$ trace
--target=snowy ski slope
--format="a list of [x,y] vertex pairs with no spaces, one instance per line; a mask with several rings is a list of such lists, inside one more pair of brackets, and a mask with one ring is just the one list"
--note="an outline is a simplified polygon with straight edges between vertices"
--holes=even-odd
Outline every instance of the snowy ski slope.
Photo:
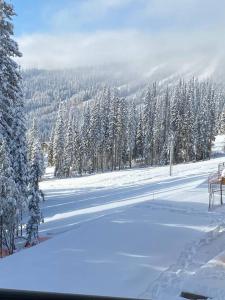
[[61,180],[51,178],[51,168],[41,185],[47,199],[42,208],[45,219],[45,223],[40,226],[40,235],[49,237],[49,240],[29,249],[23,250],[0,261],[0,287],[9,288],[91,294],[132,297],[151,299],[175,299],[182,289],[185,281],[202,266],[224,249],[225,230],[223,209],[217,209],[212,212],[208,212],[208,201],[207,178],[209,173],[216,171],[218,163],[225,159],[220,157],[209,161],[173,166],[173,177],[169,177],[169,167],[142,168]]

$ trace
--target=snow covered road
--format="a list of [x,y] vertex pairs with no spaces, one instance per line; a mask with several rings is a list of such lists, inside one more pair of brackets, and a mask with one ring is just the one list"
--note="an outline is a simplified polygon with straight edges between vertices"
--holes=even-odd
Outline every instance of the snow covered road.
[[[160,299],[175,299],[182,288],[182,281],[223,248],[224,237],[223,214],[222,209],[208,213],[208,200],[207,179],[208,173],[216,171],[217,165],[224,158],[220,158],[209,161],[175,166],[173,177],[168,176],[169,171],[168,167],[142,168],[110,173],[100,174],[78,178],[58,180],[47,178],[40,184],[46,196],[46,201],[43,205],[43,213],[45,217],[45,222],[40,229],[41,235],[46,235],[52,238],[35,247],[20,252],[0,262],[0,287],[10,288],[91,294]],[[32,272],[32,276],[27,276],[28,272]]]
[[[168,174],[168,167],[163,168],[127,170],[118,172],[103,174],[81,178],[61,180],[55,180],[42,182],[42,187],[46,194],[46,201],[43,206],[43,213],[45,217],[45,223],[42,227],[42,231],[48,231],[49,234],[52,229],[56,233],[55,229],[59,228],[68,227],[72,228],[74,216],[78,222],[78,217],[82,215],[81,222],[90,218],[90,215],[107,214],[117,211],[120,208],[125,208],[128,206],[152,200],[161,199],[177,193],[183,193],[195,185],[201,184],[203,179],[207,179],[208,173],[204,171],[199,174],[187,173],[183,176],[180,175],[180,168],[176,167],[177,171],[177,175],[172,178],[163,175],[164,173]],[[205,203],[208,201],[205,198]],[[205,186],[202,188],[205,190]]]

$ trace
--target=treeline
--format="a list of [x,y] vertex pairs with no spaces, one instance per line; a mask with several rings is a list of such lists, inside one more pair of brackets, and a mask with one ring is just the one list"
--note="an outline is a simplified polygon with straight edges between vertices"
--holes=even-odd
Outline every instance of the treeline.
[[120,96],[127,96],[137,92],[146,83],[137,81],[138,76],[132,72],[126,71],[125,66],[117,65],[115,66],[111,64],[107,66],[96,67],[85,67],[69,70],[39,70],[35,69],[31,70],[22,71],[23,81],[23,90],[25,102],[25,110],[27,118],[27,125],[29,129],[32,126],[33,118],[37,118],[37,124],[40,131],[40,137],[42,142],[50,141],[49,140],[52,127],[55,121],[57,111],[60,101],[64,101],[68,103],[66,105],[75,106],[80,103],[94,99],[100,90],[105,86],[111,86],[120,87]]
[[86,104],[80,114],[71,110],[67,112],[65,104],[61,103],[49,145],[49,165],[55,165],[55,176],[60,177],[66,177],[77,174],[90,173],[109,170],[113,170],[130,167],[134,164],[155,165],[163,165],[168,164],[170,147],[173,142],[174,159],[175,163],[201,160],[210,158],[211,146],[217,130],[217,121],[219,117],[220,109],[224,102],[224,96],[209,82],[199,82],[195,79],[188,81],[180,81],[177,85],[161,89],[156,83],[146,90],[145,97],[141,101],[144,105],[136,105],[136,101],[128,101],[124,98],[119,97],[116,90],[106,88],[98,94],[95,100]]
[[33,144],[28,152],[26,136],[25,118],[23,98],[21,87],[21,75],[19,69],[13,58],[21,56],[17,44],[11,37],[13,34],[13,27],[11,20],[15,14],[12,5],[8,4],[4,0],[0,0],[0,39],[1,43],[0,52],[0,257],[6,249],[9,254],[12,254],[16,247],[16,238],[23,236],[29,245],[38,241],[38,227],[41,220],[41,214],[39,204],[41,199],[38,181],[43,173],[42,168],[42,174],[37,172],[41,165],[39,144],[38,137],[32,137]]

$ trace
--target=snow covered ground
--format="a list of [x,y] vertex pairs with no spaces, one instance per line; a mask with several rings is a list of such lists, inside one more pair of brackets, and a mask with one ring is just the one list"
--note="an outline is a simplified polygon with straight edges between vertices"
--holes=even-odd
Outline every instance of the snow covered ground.
[[213,144],[212,149],[213,156],[217,155],[217,156],[222,154],[223,156],[225,152],[225,135],[218,135],[215,140]]
[[40,226],[40,234],[50,239],[34,247],[24,250],[4,259],[0,263],[0,287],[20,289],[76,293],[118,296],[152,299],[175,299],[182,289],[189,278],[210,260],[224,250],[225,244],[225,229],[223,208],[208,212],[208,199],[207,178],[209,173],[217,171],[217,165],[225,159],[220,157],[209,161],[173,166],[173,177],[169,177],[169,167],[142,168],[75,178],[58,180],[51,178],[51,168],[40,185],[47,196],[42,208],[45,219],[45,223]]
[[205,295],[211,299],[221,300],[225,299],[225,290],[224,286],[225,274],[225,252],[222,253],[213,258],[194,273],[184,282],[183,287],[184,289],[188,289],[189,292]]

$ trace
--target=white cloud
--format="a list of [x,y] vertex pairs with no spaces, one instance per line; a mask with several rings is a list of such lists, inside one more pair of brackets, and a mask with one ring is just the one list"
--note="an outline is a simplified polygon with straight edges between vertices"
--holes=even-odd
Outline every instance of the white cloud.
[[95,33],[60,35],[37,34],[25,36],[18,38],[20,48],[23,54],[23,58],[18,61],[24,68],[33,67],[54,69],[59,68],[70,68],[80,66],[95,65],[113,63],[127,63],[135,65],[142,63],[147,64],[151,66],[163,63],[177,64],[181,63],[197,62],[200,60],[215,59],[218,55],[223,56],[224,42],[217,39],[217,34],[221,37],[221,32],[197,32],[190,35],[186,35],[168,32],[164,32],[160,34],[153,34],[145,33],[135,30],[126,30],[122,31],[100,31]]
[[[139,65],[152,67],[163,64],[178,68],[182,65],[194,65],[200,62],[211,67],[205,71],[211,74],[218,65],[223,66],[225,44],[223,40],[225,24],[225,0],[214,1],[210,0],[84,0],[79,7],[72,1],[70,5],[54,13],[49,20],[52,24],[54,33],[34,34],[19,37],[18,41],[24,57],[18,61],[25,68],[34,67],[51,69],[70,68],[81,66],[117,63],[128,63],[135,66]],[[120,30],[107,30],[103,27],[102,31],[92,30],[92,33],[78,31],[75,25],[81,25],[87,23],[98,21],[103,17],[107,19],[113,9],[120,9],[132,3],[138,3],[140,9],[131,12],[132,18],[136,18],[136,27],[128,26]],[[74,26],[74,30],[68,31],[73,33],[67,34],[65,28]],[[140,26],[141,22],[146,22],[144,27]],[[170,28],[170,20],[174,26]],[[154,24],[154,30],[150,26]]]
[[122,31],[120,32],[108,31],[106,32],[99,32],[92,34],[75,34],[58,36],[48,35],[36,35],[25,36],[18,39],[21,50],[23,54],[23,58],[19,60],[23,67],[56,68],[67,68],[80,66],[93,65],[121,62],[127,62],[134,59],[139,60],[143,57],[147,57],[149,49],[145,46],[148,42],[144,36],[135,31]]

